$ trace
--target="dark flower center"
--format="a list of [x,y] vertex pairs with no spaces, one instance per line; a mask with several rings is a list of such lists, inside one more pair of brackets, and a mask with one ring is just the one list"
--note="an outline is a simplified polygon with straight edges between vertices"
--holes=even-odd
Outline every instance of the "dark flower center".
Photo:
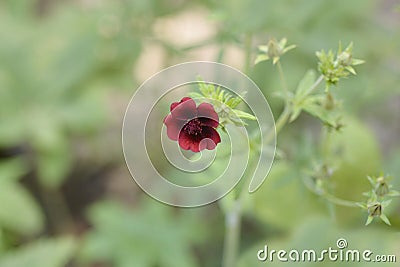
[[183,129],[186,132],[191,135],[196,135],[201,134],[202,130],[201,123],[199,119],[195,118],[186,123],[186,124]]

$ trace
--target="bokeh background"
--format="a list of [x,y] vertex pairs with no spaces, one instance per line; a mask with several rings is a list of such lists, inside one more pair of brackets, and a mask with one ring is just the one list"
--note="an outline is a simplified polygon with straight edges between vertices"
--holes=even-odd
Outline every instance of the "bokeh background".
[[[298,47],[285,55],[282,61],[289,87],[293,90],[307,69],[316,69],[315,50],[337,48],[339,40],[344,44],[354,41],[354,56],[367,61],[357,68],[358,75],[341,81],[334,91],[345,109],[345,128],[332,141],[343,149],[342,161],[332,177],[335,192],[344,199],[363,201],[361,193],[368,189],[367,176],[384,172],[392,175],[395,187],[400,188],[400,17],[400,2],[387,0],[320,1],[210,0],[0,0],[0,267],[59,267],[63,266],[120,267],[168,267],[221,266],[224,232],[224,214],[218,203],[195,209],[177,209],[158,203],[143,193],[133,181],[124,163],[121,145],[121,130],[124,111],[134,91],[144,80],[165,67],[191,60],[207,60],[225,63],[247,72],[267,97],[276,117],[281,112],[283,102],[273,94],[280,89],[278,74],[269,61],[253,66],[258,44],[265,44],[271,37],[286,38]],[[376,220],[372,225],[365,227],[366,214],[357,209],[333,207],[308,191],[299,177],[317,160],[321,123],[303,114],[299,120],[285,128],[277,142],[284,157],[275,163],[267,180],[246,206],[241,235],[239,266],[257,266],[256,252],[266,244],[275,248],[333,248],[337,239],[343,237],[347,239],[351,248],[367,248],[385,254],[396,254],[400,262],[400,199],[391,205],[387,212],[392,224],[391,228]],[[334,266],[330,261],[315,266]],[[298,262],[295,266],[312,266]],[[347,266],[364,266],[350,262]],[[399,266],[387,263],[382,266]]]

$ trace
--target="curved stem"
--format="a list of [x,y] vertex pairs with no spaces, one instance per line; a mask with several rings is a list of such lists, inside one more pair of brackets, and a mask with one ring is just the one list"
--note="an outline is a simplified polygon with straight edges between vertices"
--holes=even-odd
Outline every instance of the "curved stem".
[[352,201],[342,199],[330,194],[326,192],[324,192],[320,195],[330,202],[336,205],[348,207],[359,207],[357,203]]
[[357,203],[357,202],[346,200],[340,198],[333,195],[329,193],[324,190],[319,191],[315,188],[314,184],[310,184],[312,183],[305,180],[307,179],[303,178],[303,182],[308,189],[315,194],[324,198],[330,202],[330,203],[341,206],[350,207],[359,207]]

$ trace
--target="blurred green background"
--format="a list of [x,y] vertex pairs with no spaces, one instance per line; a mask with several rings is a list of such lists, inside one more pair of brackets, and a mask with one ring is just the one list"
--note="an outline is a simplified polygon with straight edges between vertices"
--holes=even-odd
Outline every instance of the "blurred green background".
[[[335,48],[340,40],[344,44],[354,41],[354,56],[367,61],[357,68],[358,76],[341,81],[334,91],[346,111],[344,131],[334,138],[333,144],[343,150],[343,156],[332,178],[335,192],[345,199],[363,201],[361,194],[369,188],[366,176],[384,172],[392,175],[394,185],[400,189],[400,33],[399,1],[341,0],[337,1],[195,0],[0,0],[0,267],[55,267],[68,266],[165,267],[220,266],[223,247],[224,221],[223,213],[218,203],[195,209],[177,209],[158,203],[143,193],[132,180],[124,163],[121,145],[121,130],[124,111],[135,89],[148,77],[167,66],[191,60],[217,61],[245,70],[250,65],[248,72],[267,97],[276,117],[282,108],[282,101],[273,95],[279,88],[278,74],[269,61],[254,66],[245,55],[249,41],[253,62],[258,44],[265,44],[270,37],[285,38],[298,46],[282,59],[289,87],[294,89],[306,70],[316,67],[315,50]],[[330,206],[307,190],[301,180],[302,171],[312,165],[318,155],[320,124],[307,115],[302,115],[299,120],[288,126],[279,138],[278,145],[286,157],[275,163],[267,180],[247,205],[242,227],[239,266],[257,266],[256,252],[266,244],[275,248],[310,248],[321,249],[333,246],[339,237],[347,238],[350,248],[366,248],[385,254],[396,254],[400,262],[400,200],[390,206],[388,213],[392,227],[377,221],[365,228],[366,213],[350,208],[335,208],[335,217]],[[335,263],[325,262],[314,266],[331,266]],[[363,263],[349,263],[348,266],[363,266]],[[387,263],[382,266],[399,266]]]

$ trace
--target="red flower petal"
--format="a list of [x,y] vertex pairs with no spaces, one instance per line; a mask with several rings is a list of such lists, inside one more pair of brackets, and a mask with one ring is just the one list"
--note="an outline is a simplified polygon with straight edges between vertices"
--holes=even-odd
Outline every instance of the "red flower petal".
[[171,113],[173,117],[179,120],[187,120],[195,118],[197,114],[196,104],[194,100],[188,97],[184,97],[177,105],[173,105],[177,103],[173,103],[171,106]]
[[172,115],[170,114],[164,118],[164,123],[167,127],[167,136],[172,140],[177,141],[179,137],[179,134],[184,124],[184,121],[181,121],[174,119]]
[[179,145],[182,149],[186,150],[190,150],[194,152],[199,152],[199,146],[201,139],[194,136],[190,135],[186,132],[185,131],[181,131],[179,135]]
[[218,115],[215,111],[213,106],[211,104],[207,103],[201,103],[197,108],[198,114],[197,114],[200,120],[204,126],[209,126],[215,128],[217,128],[219,124],[219,119]]
[[172,111],[175,107],[184,102],[189,100],[193,100],[189,97],[183,97],[180,102],[175,102],[170,105],[170,111]]
[[186,150],[190,150],[194,152],[198,152],[202,150],[206,149],[210,150],[215,149],[216,145],[221,142],[220,136],[219,135],[217,131],[211,127],[205,126],[203,127],[202,128],[202,134],[200,135],[191,135],[189,134],[185,131],[181,131],[179,135],[179,144],[182,149]]
[[214,128],[206,126],[202,127],[202,139],[200,143],[200,150],[204,150],[206,148],[209,150],[211,150],[215,148],[217,144],[221,142],[221,139],[219,134]]

